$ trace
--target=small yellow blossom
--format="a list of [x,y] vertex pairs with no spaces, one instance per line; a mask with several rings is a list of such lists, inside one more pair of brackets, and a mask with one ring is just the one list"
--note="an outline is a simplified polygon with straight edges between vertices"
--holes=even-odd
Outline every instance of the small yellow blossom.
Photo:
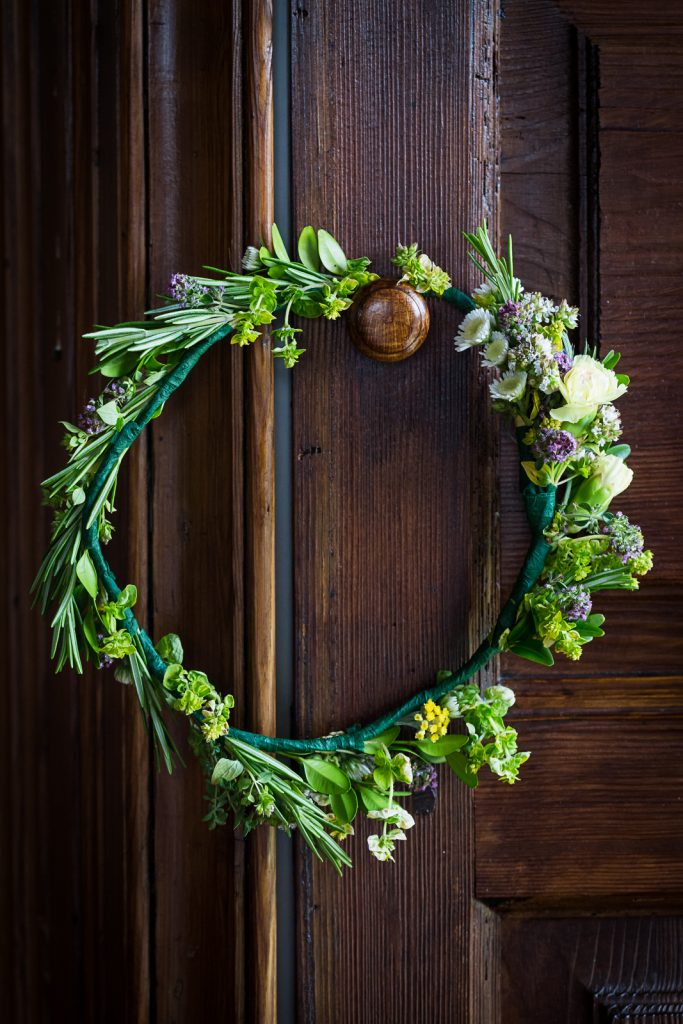
[[450,720],[448,708],[443,708],[430,699],[424,704],[422,712],[414,715],[414,720],[420,724],[416,734],[416,740],[422,740],[428,737],[432,742],[436,742],[440,737],[446,734]]

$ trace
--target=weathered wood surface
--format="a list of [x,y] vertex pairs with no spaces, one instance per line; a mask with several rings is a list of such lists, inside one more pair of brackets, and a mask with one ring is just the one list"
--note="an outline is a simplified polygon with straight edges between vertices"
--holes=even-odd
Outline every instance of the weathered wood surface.
[[[192,5],[132,2],[124,5],[4,5],[2,19],[5,142],[3,172],[5,420],[3,571],[9,607],[2,623],[5,689],[2,857],[2,980],[6,1020],[34,1024],[44,1021],[180,1021],[221,1014],[222,1019],[243,1019],[242,848],[229,831],[210,835],[202,822],[201,783],[179,729],[187,765],[170,779],[155,772],[133,693],[106,674],[54,678],[50,663],[46,623],[29,610],[28,588],[47,540],[50,516],[40,506],[38,482],[61,464],[59,419],[74,419],[96,383],[87,377],[93,349],[78,337],[95,322],[114,322],[151,306],[174,269],[198,270],[202,262],[236,264],[242,246],[241,165],[230,135],[241,136],[242,73],[239,5],[205,4],[199,20]],[[189,658],[242,697],[243,674],[241,376],[227,347],[197,369],[191,390],[176,397],[178,413],[164,418],[128,461],[111,561],[140,587],[142,617],[155,635],[181,626]]]
[[[617,348],[634,386],[620,404],[636,480],[617,503],[642,526],[655,555],[655,568],[637,594],[599,596],[598,608],[607,614],[607,637],[584,650],[583,660],[542,671],[513,658],[503,659],[502,673],[519,695],[514,717],[524,745],[534,751],[521,784],[508,793],[487,779],[476,794],[477,894],[500,911],[497,932],[506,1023],[633,1019],[623,1007],[631,1005],[637,1020],[683,1020],[680,919],[659,919],[682,909],[683,820],[679,796],[683,779],[676,753],[683,739],[681,648],[683,641],[683,568],[676,532],[681,483],[681,404],[675,399],[683,383],[683,359],[675,342],[683,266],[683,232],[674,212],[683,202],[680,162],[683,133],[680,102],[683,56],[680,10],[664,3],[650,20],[639,3],[562,3],[563,11],[541,1],[508,3],[500,37],[501,229],[514,233],[518,272],[530,287],[580,300],[585,323],[579,334],[604,352]],[[509,585],[525,531],[520,508],[512,496],[514,452],[504,445],[503,541],[504,585]]]
[[[306,324],[306,353],[294,378],[296,702],[298,731],[316,735],[373,716],[421,687],[441,668],[458,664],[490,622],[492,442],[484,392],[476,383],[473,361],[454,358],[452,341],[459,315],[435,302],[430,335],[420,351],[404,362],[382,365],[363,356],[353,347],[344,324]],[[334,6],[318,1],[293,6],[292,75],[293,221],[329,228],[351,256],[369,255],[378,273],[388,273],[394,244],[416,241],[462,283],[469,278],[459,231],[490,213],[494,181],[493,10],[487,3],[432,4],[354,3]],[[470,795],[444,778],[436,813],[418,823],[389,869],[368,857],[364,822],[349,845],[355,867],[342,881],[303,852],[301,860],[299,1018],[302,1022],[471,1021],[469,998],[479,987],[480,962],[468,964],[472,880]]]

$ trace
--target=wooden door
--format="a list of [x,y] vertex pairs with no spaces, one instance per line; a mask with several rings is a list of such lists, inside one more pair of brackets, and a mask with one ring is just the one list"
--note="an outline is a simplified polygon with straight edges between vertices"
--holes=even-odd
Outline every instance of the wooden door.
[[[657,562],[639,594],[605,598],[608,632],[578,662],[541,670],[509,657],[487,670],[482,682],[502,679],[518,692],[513,721],[533,756],[513,789],[485,779],[474,795],[443,775],[433,811],[421,817],[393,866],[368,858],[362,824],[350,848],[355,867],[341,879],[296,844],[280,854],[280,1022],[528,1024],[683,1021],[681,741],[682,565],[676,533],[683,359],[677,337],[683,265],[682,103],[683,17],[672,0],[647,10],[633,0],[458,0],[431,2],[293,0],[275,4],[275,49],[290,102],[278,103],[279,163],[270,167],[270,4],[135,0],[120,4],[58,2],[46,6],[4,5],[2,29],[6,154],[3,162],[6,359],[3,569],[9,597],[4,629],[2,952],[3,990],[11,1021],[275,1021],[273,845],[204,830],[199,773],[191,762],[171,779],[155,772],[130,693],[98,677],[54,679],[48,664],[47,631],[29,611],[27,589],[48,529],[35,486],[59,460],[57,419],[74,415],[88,394],[89,350],[77,337],[90,326],[147,309],[173,270],[232,264],[267,217],[275,178],[293,225],[327,225],[353,255],[367,254],[384,274],[396,241],[417,241],[464,287],[475,285],[459,234],[487,216],[500,237],[513,232],[519,274],[527,286],[581,303],[583,339],[620,351],[635,384],[622,409],[636,477],[622,505],[643,526]],[[307,353],[291,377],[292,590],[291,729],[315,735],[370,717],[426,684],[437,669],[458,665],[489,628],[526,547],[513,448],[494,422],[474,360],[453,355],[456,316],[438,306],[426,345],[403,364],[376,364],[353,349],[343,323],[306,325]],[[180,627],[194,661],[231,685],[253,720],[273,712],[272,633],[255,630],[272,584],[269,517],[254,530],[254,509],[272,484],[272,464],[254,458],[273,394],[268,371],[226,348],[212,352],[137,451],[121,506],[118,557],[141,587],[152,633]]]

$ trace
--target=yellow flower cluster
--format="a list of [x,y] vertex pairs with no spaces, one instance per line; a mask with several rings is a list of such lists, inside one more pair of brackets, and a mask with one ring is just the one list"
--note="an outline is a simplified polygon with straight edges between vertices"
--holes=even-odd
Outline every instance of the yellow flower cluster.
[[428,738],[434,743],[447,732],[450,719],[449,710],[440,706],[430,699],[424,704],[422,713],[418,712],[414,716],[415,721],[420,723],[416,736],[417,741]]

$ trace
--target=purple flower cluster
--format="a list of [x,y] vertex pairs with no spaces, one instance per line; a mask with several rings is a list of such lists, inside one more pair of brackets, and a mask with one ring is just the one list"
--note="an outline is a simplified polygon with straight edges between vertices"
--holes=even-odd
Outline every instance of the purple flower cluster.
[[504,331],[508,325],[508,321],[513,320],[518,315],[522,303],[508,300],[498,309],[497,318],[500,326]]
[[438,773],[435,765],[422,762],[413,762],[413,780],[410,787],[413,793],[420,793],[430,789],[434,791],[438,789]]
[[171,276],[169,286],[171,297],[181,306],[185,308],[195,308],[208,305],[220,298],[223,288],[220,284],[213,287],[198,284],[196,279],[186,274],[176,273]]
[[115,399],[120,406],[125,404],[128,400],[129,395],[129,391],[125,384],[117,380],[113,380],[105,389],[105,393]]
[[573,364],[573,358],[563,351],[555,353],[554,357],[562,376],[570,370]]
[[82,413],[79,414],[78,421],[78,425],[79,429],[90,435],[95,435],[101,432],[105,429],[105,425],[101,419],[97,416],[96,411],[97,406],[95,398],[89,398]]
[[644,546],[644,537],[639,527],[631,524],[627,517],[622,512],[618,512],[602,529],[602,533],[610,537],[610,545],[612,552],[624,564],[631,562],[643,552]]
[[569,621],[585,621],[590,613],[592,608],[592,603],[590,592],[578,586],[573,586],[567,588],[563,603],[565,603],[564,616]]
[[575,455],[578,447],[576,438],[568,431],[549,428],[540,428],[531,448],[532,454],[545,462],[564,462]]
[[[98,668],[103,669],[107,669],[112,667],[115,663],[115,659],[112,658],[105,654],[101,654],[99,661]],[[97,636],[100,645],[104,639],[104,633],[98,633]]]

